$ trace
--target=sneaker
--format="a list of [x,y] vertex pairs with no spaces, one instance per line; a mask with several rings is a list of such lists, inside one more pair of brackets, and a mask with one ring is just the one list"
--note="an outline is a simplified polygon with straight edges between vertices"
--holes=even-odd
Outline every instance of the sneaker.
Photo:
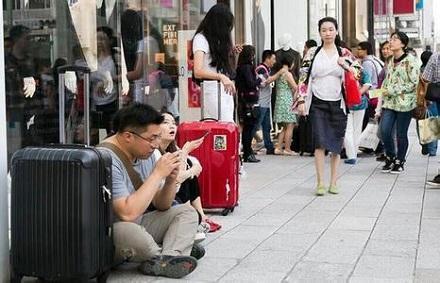
[[204,221],[202,221],[199,225],[197,231],[197,232],[208,233],[210,231],[210,227],[209,223],[208,223]]
[[192,248],[190,256],[193,257],[198,260],[202,258],[205,254],[206,252],[203,246],[200,245],[195,243]]
[[338,194],[339,192],[338,188],[336,187],[338,186],[334,186],[330,185],[329,188],[328,192],[331,194]]
[[395,174],[399,174],[404,171],[404,162],[402,161],[396,160],[396,161],[391,170],[390,169],[390,173]]
[[429,180],[425,183],[428,185],[434,187],[439,187],[440,189],[440,174],[438,175],[437,175],[431,180]]
[[382,172],[385,173],[389,173],[393,167],[395,162],[395,159],[393,158],[386,157],[385,164],[382,168]]
[[356,159],[347,159],[345,160],[344,161],[345,164],[355,165],[357,161]]
[[203,232],[197,232],[195,235],[194,239],[194,243],[199,243],[205,240],[206,238],[206,234]]
[[197,266],[197,261],[194,257],[188,256],[169,256],[163,255],[161,256],[157,256],[143,262],[138,268],[139,271],[145,275],[154,276],[161,276],[171,278],[181,278],[189,274],[194,271]]
[[316,192],[314,193],[318,196],[323,196],[325,193],[325,189],[324,185],[318,185],[316,188]]

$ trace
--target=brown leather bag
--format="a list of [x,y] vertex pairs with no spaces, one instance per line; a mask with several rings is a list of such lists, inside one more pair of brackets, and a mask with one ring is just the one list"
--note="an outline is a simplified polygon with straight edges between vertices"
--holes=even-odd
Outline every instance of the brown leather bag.
[[420,76],[418,84],[416,90],[416,107],[412,112],[412,117],[418,120],[425,119],[427,108],[427,102],[425,98],[426,92],[428,86],[428,82],[421,77],[423,76]]

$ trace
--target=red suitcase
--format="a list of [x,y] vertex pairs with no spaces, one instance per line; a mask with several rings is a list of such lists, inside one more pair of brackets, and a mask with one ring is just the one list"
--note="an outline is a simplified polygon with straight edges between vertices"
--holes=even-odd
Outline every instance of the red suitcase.
[[[184,122],[180,124],[178,128],[177,141],[179,146],[182,147],[186,141],[195,140],[207,134],[202,145],[190,154],[197,158],[200,162],[203,168],[199,178],[200,191],[202,204],[203,208],[223,208],[222,215],[226,215],[234,210],[238,203],[239,195],[239,133],[238,126],[232,122],[221,122],[214,119],[202,119],[202,121]],[[219,92],[219,110],[220,108],[220,95],[221,87],[219,82],[218,90]],[[202,103],[202,118],[203,116],[203,101]]]

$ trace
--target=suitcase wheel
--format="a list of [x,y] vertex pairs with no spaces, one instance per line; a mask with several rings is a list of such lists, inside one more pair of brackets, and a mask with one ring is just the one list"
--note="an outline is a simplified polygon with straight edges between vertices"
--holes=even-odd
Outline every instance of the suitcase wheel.
[[11,275],[10,280],[11,283],[20,283],[22,280],[23,276],[15,273],[12,269],[11,271]]
[[110,274],[110,271],[107,271],[103,273],[97,277],[97,282],[100,283],[106,283],[108,278]]
[[222,216],[227,216],[231,211],[231,213],[233,212],[235,207],[231,207],[233,208],[225,208],[221,213]]

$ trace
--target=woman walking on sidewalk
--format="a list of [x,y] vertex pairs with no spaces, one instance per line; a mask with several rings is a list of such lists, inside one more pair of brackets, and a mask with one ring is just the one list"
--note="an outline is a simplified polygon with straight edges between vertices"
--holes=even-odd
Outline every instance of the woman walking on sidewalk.
[[[409,40],[408,36],[402,32],[395,32],[391,35],[390,42],[390,48],[393,54],[388,63],[387,68],[387,74],[382,86],[383,92],[383,101],[381,119],[381,134],[385,149],[386,157],[385,164],[382,168],[382,172],[388,172],[398,174],[403,171],[408,147],[408,130],[411,120],[411,112],[416,106],[416,87],[418,82],[420,70],[416,57],[407,53],[406,51]],[[396,127],[397,141],[397,153],[396,150],[393,135],[393,128]]]
[[348,62],[354,62],[352,54],[346,49],[339,47],[340,41],[337,21],[333,18],[327,17],[320,20],[318,24],[321,39],[322,43],[320,47],[310,49],[303,61],[301,72],[299,88],[299,97],[296,103],[298,112],[302,115],[310,115],[313,131],[313,135],[315,147],[314,155],[317,180],[316,195],[321,196],[325,194],[326,190],[323,182],[325,151],[331,152],[331,176],[330,185],[328,189],[329,193],[337,194],[338,190],[336,182],[337,176],[337,171],[340,161],[340,154],[342,149],[347,122],[347,111],[342,91],[342,87],[344,71],[349,71],[356,72],[355,68],[352,68]]

